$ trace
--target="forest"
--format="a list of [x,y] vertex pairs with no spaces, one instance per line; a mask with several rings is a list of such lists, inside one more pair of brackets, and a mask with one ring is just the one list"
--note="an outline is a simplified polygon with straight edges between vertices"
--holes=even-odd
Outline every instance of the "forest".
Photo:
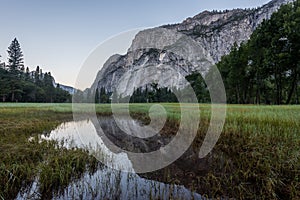
[[65,91],[60,88],[59,84],[56,85],[52,76],[50,72],[43,73],[41,68],[37,66],[35,71],[30,71],[27,66],[25,70],[24,64],[23,53],[20,45],[16,37],[12,42],[7,51],[8,55],[8,64],[1,63],[0,70],[0,102],[35,102],[52,103],[71,102],[71,95]]
[[300,1],[298,0],[293,3],[281,6],[279,10],[272,15],[270,20],[265,20],[254,32],[251,36],[250,40],[240,45],[235,44],[232,49],[230,54],[223,57],[217,66],[222,75],[226,91],[228,103],[243,104],[299,104],[300,88],[299,86],[300,82],[299,76],[300,70]]

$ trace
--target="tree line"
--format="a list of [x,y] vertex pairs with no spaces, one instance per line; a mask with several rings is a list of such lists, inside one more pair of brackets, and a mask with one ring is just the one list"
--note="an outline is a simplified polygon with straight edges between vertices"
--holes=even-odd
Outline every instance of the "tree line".
[[222,75],[228,99],[228,103],[249,104],[299,104],[300,88],[299,86],[300,62],[300,1],[298,1],[281,6],[281,8],[271,16],[270,20],[265,20],[254,32],[248,42],[242,43],[239,47],[236,43],[232,49],[230,54],[222,57],[221,61],[217,65]]
[[177,98],[175,95],[174,91],[166,87],[158,87],[158,83],[153,83],[149,85],[146,85],[143,89],[142,87],[134,89],[134,90],[133,94],[129,97],[129,96],[121,98],[118,99],[119,102],[128,102],[129,99],[129,103],[147,103],[166,102],[178,102]]
[[153,83],[143,87],[135,88],[131,96],[123,96],[119,94],[115,91],[113,92],[109,92],[106,88],[102,87],[100,89],[96,88],[95,92],[93,92],[89,89],[88,89],[84,92],[79,91],[75,93],[74,98],[75,98],[75,102],[98,103],[112,103],[110,102],[119,103],[143,103],[166,102],[178,102],[173,90],[172,92],[168,87],[163,87],[159,88],[157,83]]
[[[264,20],[258,28],[253,33],[248,41],[240,44],[241,45],[234,44],[229,54],[222,57],[221,61],[216,65],[221,74],[225,86],[228,103],[237,104],[299,104],[300,90],[300,0],[297,0],[291,3],[281,6],[279,10],[273,14],[269,20]],[[176,89],[160,88],[154,83],[143,88],[136,88],[131,96],[122,97],[114,92],[109,92],[104,88],[97,89],[93,92],[89,90],[86,99],[90,99],[90,102],[103,103],[110,103],[112,98],[117,100],[113,102],[147,103],[158,102],[179,102],[174,94]],[[209,103],[211,101],[208,88],[201,74],[196,72],[186,77],[190,83],[197,97],[199,103]],[[206,78],[212,79],[215,75],[215,71],[211,70],[207,73]],[[89,98],[89,95],[94,95],[95,99]],[[184,90],[179,92],[184,94]]]
[[69,93],[61,89],[59,85],[55,85],[54,80],[50,72],[43,73],[41,68],[37,66],[35,71],[30,71],[27,66],[25,70],[24,64],[23,53],[20,45],[16,37],[11,43],[7,50],[8,56],[8,64],[2,63],[0,66],[0,101],[5,102],[51,102],[49,103],[67,102],[71,101],[71,97]]

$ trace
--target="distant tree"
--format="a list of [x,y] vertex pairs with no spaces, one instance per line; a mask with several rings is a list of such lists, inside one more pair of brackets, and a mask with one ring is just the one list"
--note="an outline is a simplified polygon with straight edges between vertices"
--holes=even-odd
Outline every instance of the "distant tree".
[[[47,96],[46,100],[47,102],[51,102],[51,104],[54,100],[55,92],[55,88],[53,84],[53,79],[50,72],[46,72],[48,73],[45,73],[43,80],[43,86],[44,88],[47,92]],[[60,89],[59,83],[57,86],[58,89]]]
[[37,66],[35,71],[34,74],[34,80],[37,85],[40,85],[40,68],[41,67]]
[[53,100],[53,102],[58,103],[71,102],[71,95],[66,91],[65,91],[58,87],[56,87],[55,90],[55,94]]
[[144,103],[163,102],[178,102],[177,98],[173,91],[170,89],[166,87],[159,87],[157,83],[151,83],[149,86],[147,85],[143,87],[136,88],[131,96],[127,96],[120,99],[119,97],[120,102],[124,102],[129,99],[130,104],[131,103]]
[[93,97],[92,99],[93,95],[91,89],[87,89],[86,95],[86,99],[85,102],[88,103],[92,103],[93,101]]
[[186,79],[188,80],[196,95],[199,103],[208,103],[210,102],[210,98],[207,86],[205,82],[200,73],[192,73],[192,74],[187,76]]
[[16,99],[15,97],[20,97],[20,93],[22,93],[22,91],[20,83],[20,74],[22,73],[21,70],[23,67],[23,54],[19,43],[17,39],[15,38],[12,42],[8,48],[7,53],[8,51],[8,66],[11,78],[10,76],[8,83],[8,84],[10,87],[9,89],[11,93],[11,102],[18,101],[18,98]]
[[100,97],[100,103],[109,103],[110,102],[109,95],[106,91],[107,90],[103,87],[101,87],[100,90],[100,95],[99,93]]
[[30,71],[28,67],[26,67],[25,76],[25,81],[29,81],[30,79]]
[[9,77],[10,79],[9,74],[10,73],[6,70],[2,68],[0,68],[0,93],[1,101],[4,102],[5,102],[8,97],[10,90],[9,85],[8,87]]
[[95,102],[96,104],[100,103],[100,96],[98,88],[96,88],[95,97]]
[[16,73],[20,71],[20,70],[23,66],[23,54],[19,43],[17,39],[15,38],[11,43],[7,50],[8,54],[8,63],[9,69],[11,72]]
[[80,90],[76,90],[74,95],[73,96],[73,102],[76,103],[80,103],[85,102],[84,99],[84,93]]

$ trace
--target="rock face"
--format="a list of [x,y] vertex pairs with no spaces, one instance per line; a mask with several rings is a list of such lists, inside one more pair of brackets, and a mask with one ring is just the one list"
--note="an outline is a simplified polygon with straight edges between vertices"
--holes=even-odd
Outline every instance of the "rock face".
[[[74,95],[76,92],[78,90],[70,86],[59,84],[59,88],[60,88],[65,91],[72,95]],[[56,86],[56,88],[58,84],[56,83],[55,82]]]
[[220,61],[221,57],[229,53],[232,46],[235,42],[238,44],[249,39],[252,33],[258,26],[264,20],[270,18],[273,12],[277,11],[280,6],[287,3],[294,1],[292,0],[274,0],[259,8],[255,9],[236,9],[228,11],[218,12],[211,12],[205,11],[191,18],[186,19],[185,21],[180,24],[165,26],[164,27],[176,30],[192,37],[204,47],[210,54],[213,58],[215,63],[216,62]]
[[158,83],[159,87],[180,88],[185,87],[187,83],[184,77],[196,71],[205,74],[211,66],[220,61],[221,57],[229,53],[231,48],[235,42],[239,44],[244,41],[248,40],[253,32],[263,20],[270,18],[272,14],[283,4],[294,1],[292,0],[274,0],[257,9],[236,9],[228,11],[216,12],[205,11],[178,24],[164,26],[145,30],[138,33],[132,43],[126,55],[114,55],[107,60],[103,67],[98,73],[97,77],[91,88],[93,91],[97,88],[103,87],[110,92],[116,91],[123,96],[131,95],[135,88],[142,87],[153,82]]

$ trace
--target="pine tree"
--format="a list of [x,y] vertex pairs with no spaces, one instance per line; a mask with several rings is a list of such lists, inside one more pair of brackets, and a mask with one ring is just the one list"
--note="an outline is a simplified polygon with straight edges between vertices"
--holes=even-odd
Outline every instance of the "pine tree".
[[34,74],[34,79],[36,84],[39,85],[40,83],[39,84],[40,80],[40,67],[38,66],[37,65],[36,70]]
[[8,48],[7,53],[8,51],[8,64],[9,70],[11,73],[11,75],[9,83],[11,94],[11,100],[12,102],[17,101],[19,100],[14,97],[21,95],[19,95],[21,91],[20,80],[21,68],[23,68],[23,54],[19,43],[17,39],[15,38],[12,42]]
[[20,70],[23,66],[23,54],[19,43],[17,39],[15,38],[12,42],[8,48],[7,53],[8,51],[8,60],[9,70],[14,73],[16,73],[20,71]]
[[25,73],[25,80],[28,81],[30,80],[30,71],[28,67],[27,66]]
[[100,101],[100,97],[98,88],[96,88],[95,97],[95,104],[101,103],[98,101]]

